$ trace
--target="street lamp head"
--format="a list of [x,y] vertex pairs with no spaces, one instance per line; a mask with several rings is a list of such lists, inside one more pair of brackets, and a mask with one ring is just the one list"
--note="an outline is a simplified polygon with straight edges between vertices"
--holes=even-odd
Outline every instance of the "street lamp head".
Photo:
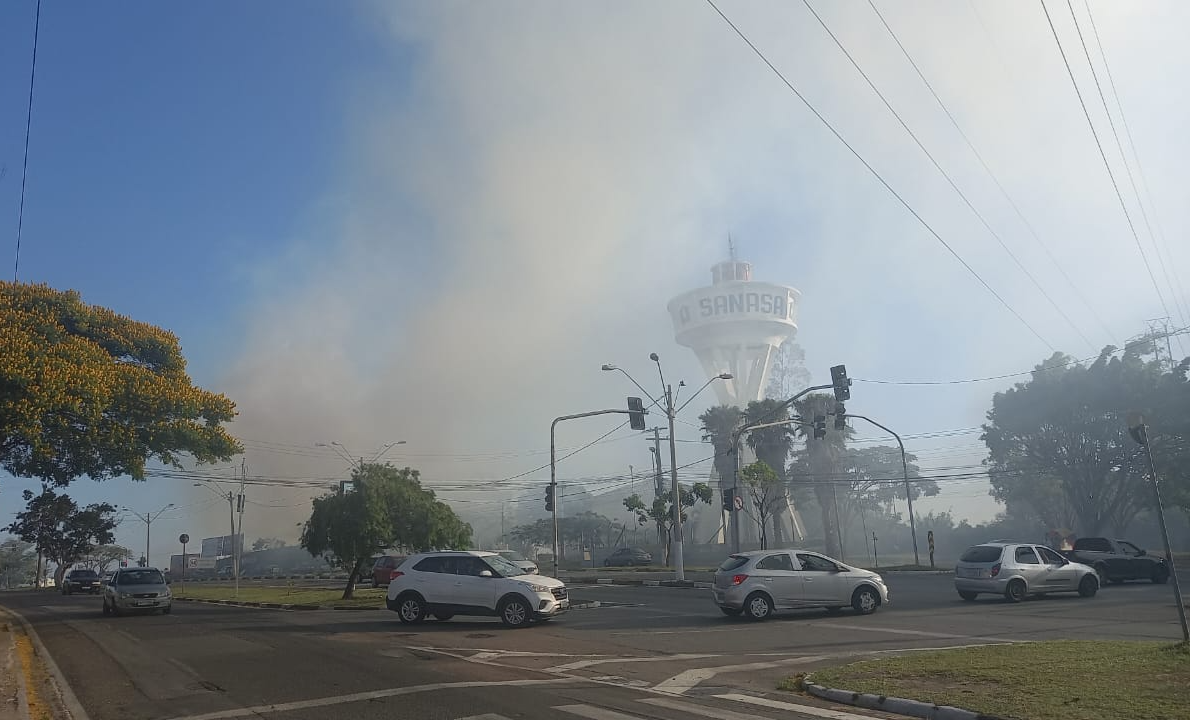
[[651,360],[655,362],[659,362],[659,358],[658,354],[654,352],[655,353],[650,353],[649,357],[650,359]]
[[401,440],[394,443],[397,445],[403,445],[407,444],[407,441],[403,440]]
[[612,364],[604,364],[600,367],[602,371],[613,371],[618,369],[616,365]]
[[723,380],[730,380],[734,378],[733,374],[726,372],[718,374],[717,378]]

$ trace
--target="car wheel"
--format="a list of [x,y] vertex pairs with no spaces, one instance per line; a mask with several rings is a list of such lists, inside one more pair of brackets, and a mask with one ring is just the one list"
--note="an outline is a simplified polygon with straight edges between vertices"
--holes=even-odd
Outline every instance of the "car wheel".
[[1026,598],[1027,592],[1027,588],[1024,582],[1018,579],[1010,582],[1005,591],[1005,598],[1009,601],[1015,603],[1021,602]]
[[1165,584],[1169,578],[1169,572],[1167,567],[1157,567],[1154,571],[1150,579],[1153,584]]
[[745,599],[743,611],[750,620],[757,621],[761,621],[769,618],[772,614],[773,610],[773,606],[772,602],[766,594],[759,592],[755,592]]
[[499,609],[500,618],[504,625],[511,628],[521,628],[527,626],[532,618],[530,608],[526,601],[518,596],[510,596],[501,602]]
[[1096,577],[1089,574],[1083,577],[1078,586],[1078,592],[1081,597],[1093,597],[1099,588],[1099,584]]
[[111,609],[105,598],[102,605],[102,614],[105,616],[111,616]]
[[443,622],[448,621],[454,617],[454,615],[449,613],[435,613],[433,616],[439,621]]
[[959,596],[966,601],[974,601],[977,597],[978,593],[969,591],[958,591]]
[[866,615],[875,612],[880,604],[880,599],[876,591],[870,587],[860,587],[854,593],[852,599],[852,606],[857,613]]
[[1106,566],[1101,564],[1093,567],[1098,577],[1099,585],[1102,586],[1108,583],[1109,579]]
[[114,601],[111,605],[111,614],[117,617],[122,616],[122,612],[118,606]]
[[735,617],[739,616],[743,611],[740,609],[725,607],[720,607],[721,612],[725,615],[731,617]]
[[425,608],[421,598],[411,594],[399,598],[397,610],[400,621],[404,624],[416,624],[422,622],[425,616]]

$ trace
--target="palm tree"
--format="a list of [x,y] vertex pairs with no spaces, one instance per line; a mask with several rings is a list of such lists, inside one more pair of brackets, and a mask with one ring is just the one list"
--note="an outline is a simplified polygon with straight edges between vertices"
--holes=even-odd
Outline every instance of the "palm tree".
[[[842,477],[840,473],[841,459],[845,456],[848,431],[841,432],[829,430],[825,438],[814,438],[812,427],[798,424],[796,433],[805,441],[804,456],[817,501],[821,510],[826,554],[835,557],[840,557],[841,551],[835,503],[836,489],[832,483]],[[810,424],[816,416],[827,416],[834,412],[836,402],[833,395],[814,393],[806,396],[795,404],[801,418]]]
[[734,434],[740,425],[742,414],[737,406],[722,405],[709,408],[699,416],[703,430],[706,435],[705,439],[709,439],[715,452],[714,467],[721,481],[729,488],[734,476],[736,461],[732,445]]

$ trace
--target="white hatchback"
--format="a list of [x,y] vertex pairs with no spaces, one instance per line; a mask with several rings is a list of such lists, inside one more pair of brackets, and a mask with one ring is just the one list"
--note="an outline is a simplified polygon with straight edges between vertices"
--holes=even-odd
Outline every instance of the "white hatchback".
[[403,624],[421,623],[428,615],[444,622],[456,615],[497,616],[508,627],[523,627],[534,621],[549,619],[569,610],[570,605],[565,584],[552,577],[524,574],[522,569],[495,553],[478,551],[440,551],[412,555],[394,571],[388,589],[386,606],[397,614]]

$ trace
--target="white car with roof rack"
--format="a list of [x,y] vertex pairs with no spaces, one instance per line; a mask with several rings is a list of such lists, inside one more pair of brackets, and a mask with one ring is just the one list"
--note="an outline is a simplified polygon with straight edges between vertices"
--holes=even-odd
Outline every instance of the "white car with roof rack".
[[535,621],[547,620],[569,610],[570,604],[565,584],[556,578],[527,573],[495,552],[471,551],[437,551],[411,555],[392,574],[385,604],[406,624],[416,624],[431,616],[443,622],[459,615],[499,617],[507,627],[522,628]]

